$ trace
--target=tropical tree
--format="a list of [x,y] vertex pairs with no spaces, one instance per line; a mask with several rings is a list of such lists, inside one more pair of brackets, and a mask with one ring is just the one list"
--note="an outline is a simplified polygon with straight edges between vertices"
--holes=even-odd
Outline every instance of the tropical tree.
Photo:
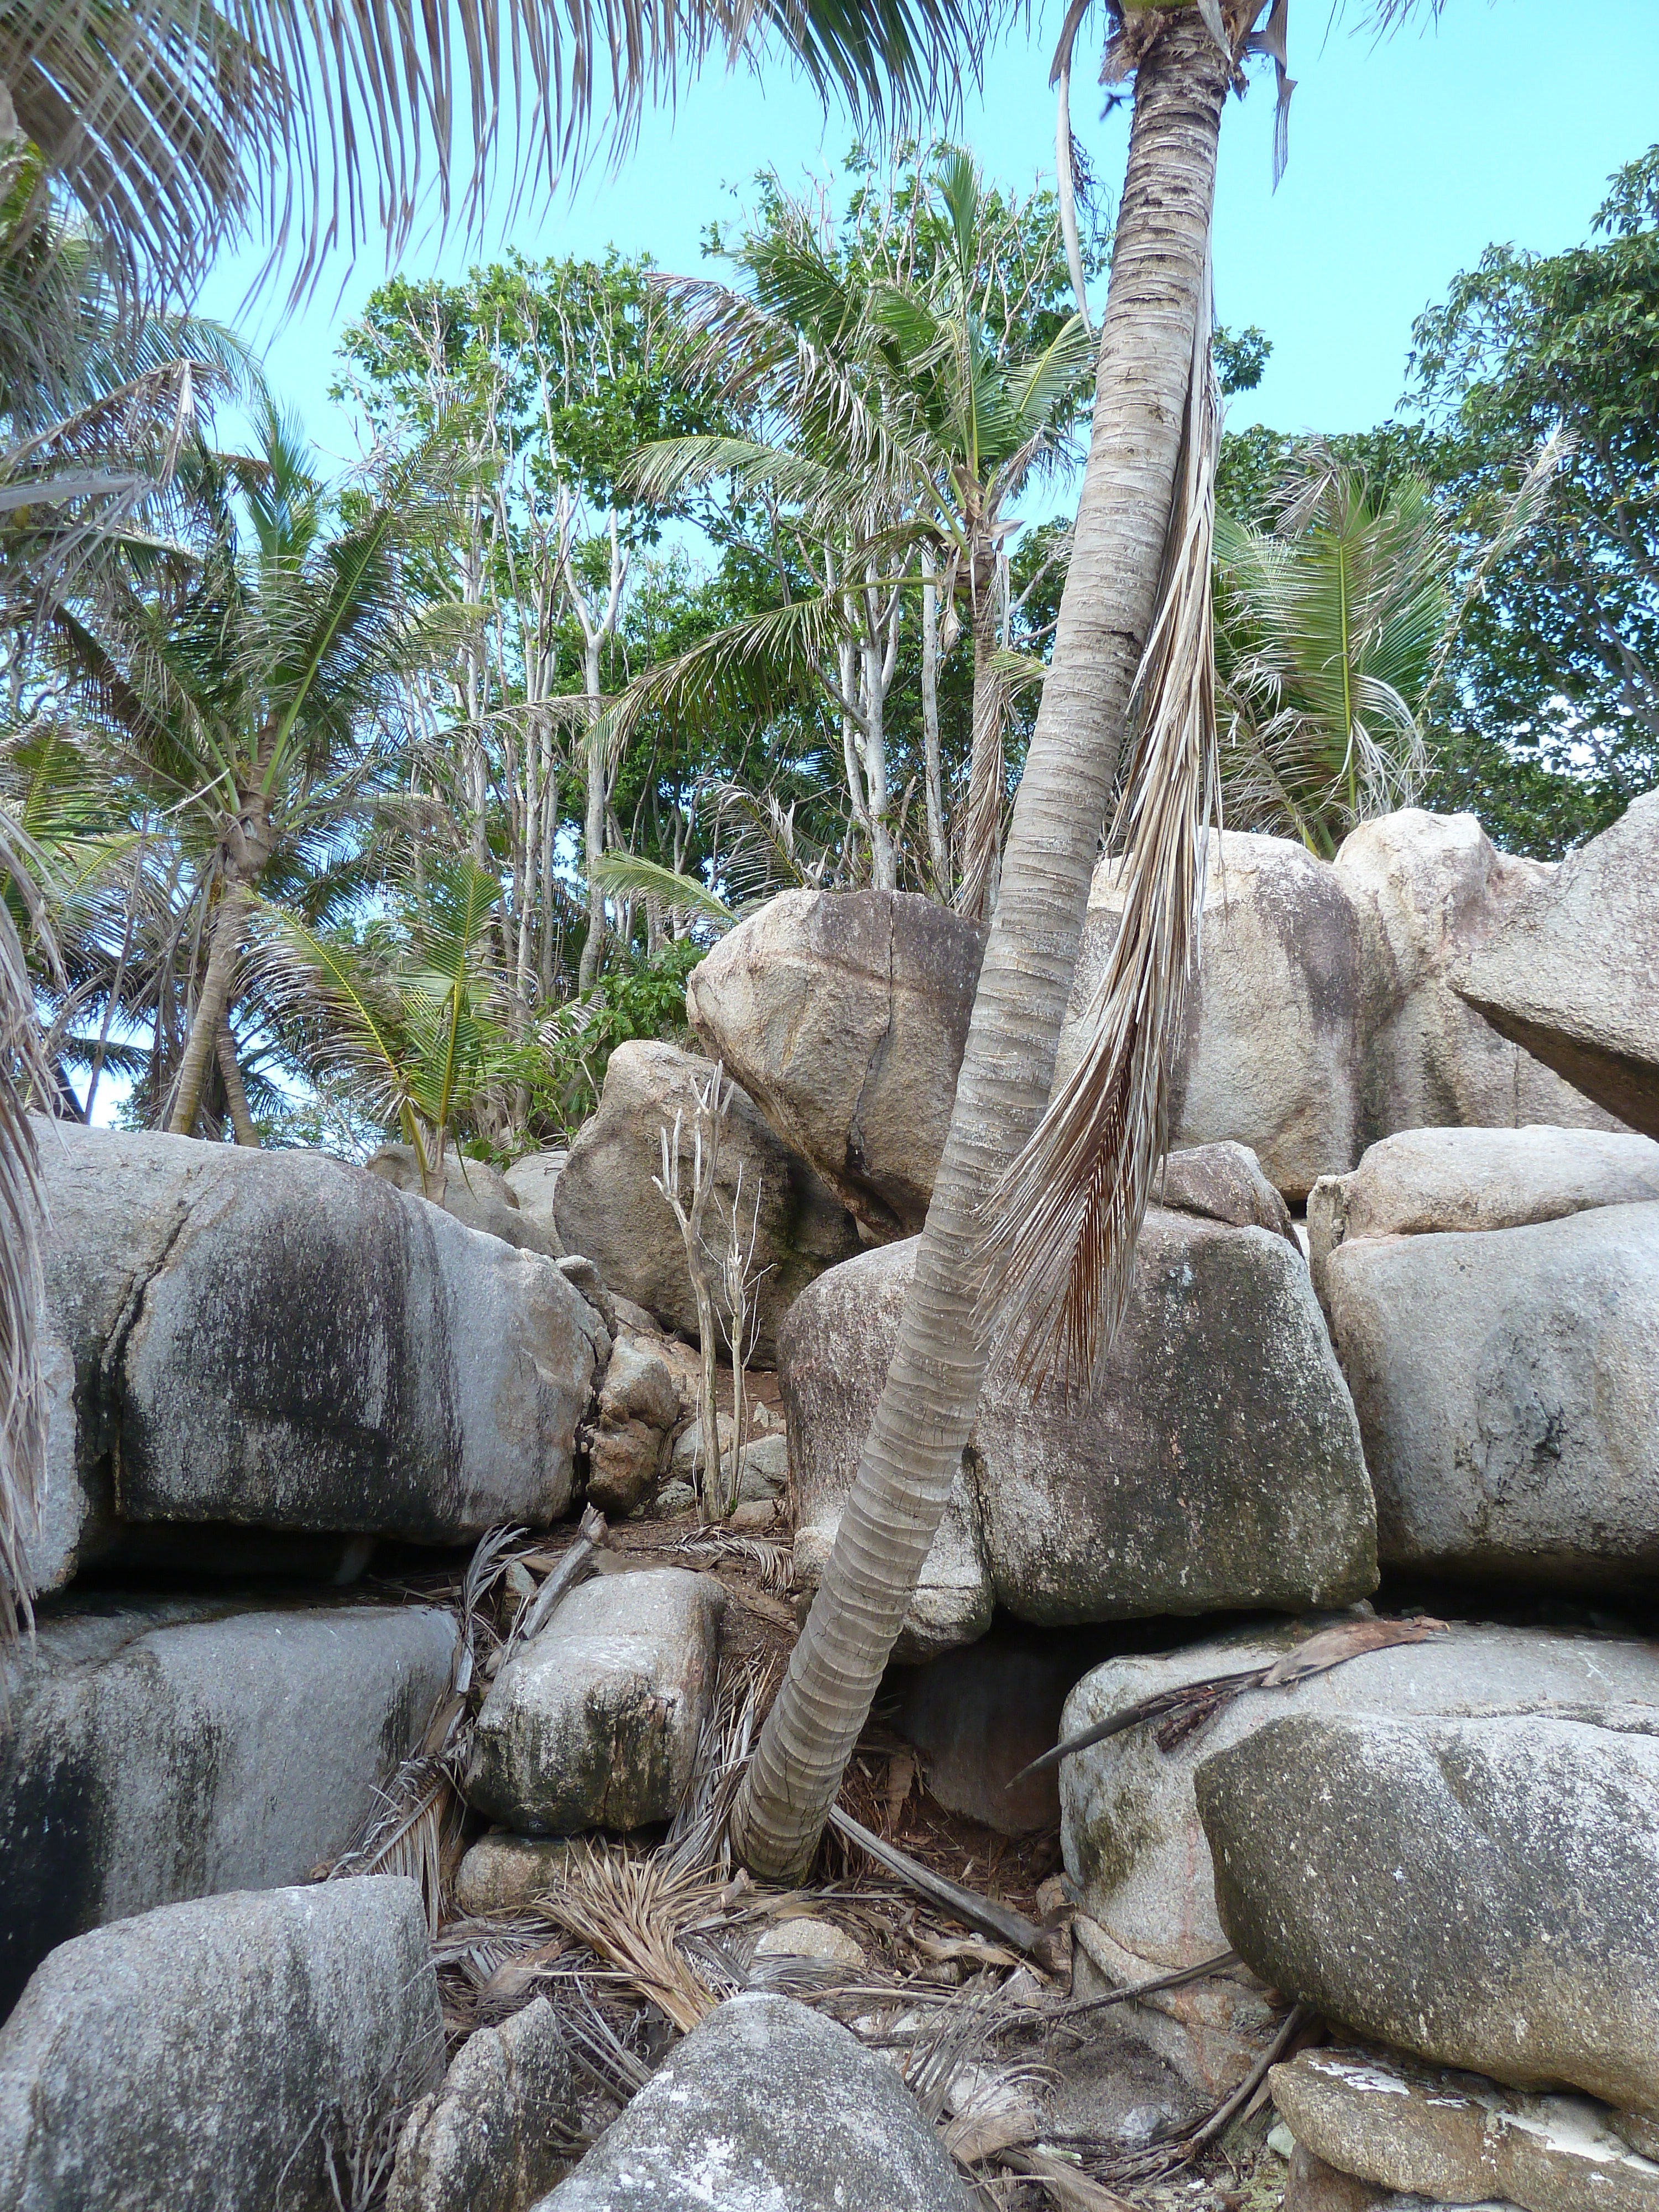
[[868,189],[859,194],[847,240],[837,240],[819,210],[769,185],[762,222],[732,252],[750,282],[745,292],[708,281],[672,281],[672,294],[695,331],[687,363],[720,405],[747,418],[743,434],[661,440],[641,453],[636,480],[659,500],[721,478],[766,510],[807,586],[645,678],[642,696],[690,705],[711,696],[708,676],[763,655],[773,682],[785,671],[817,681],[840,723],[849,803],[871,848],[876,887],[896,887],[887,718],[907,601],[921,623],[921,684],[928,861],[939,895],[951,891],[940,757],[939,665],[968,613],[973,657],[973,729],[962,905],[977,915],[988,900],[1004,805],[1003,732],[1008,690],[996,656],[1009,645],[1009,539],[1020,526],[1011,504],[1033,475],[1074,459],[1070,441],[1094,346],[1080,316],[1055,313],[1053,300],[1067,282],[1059,221],[1050,201],[1024,207],[988,192],[967,155],[946,148],[927,173],[872,216]]
[[[1019,1158],[1063,1137],[1066,1182],[1051,1222],[1060,1238],[1059,1270],[1085,1304],[1079,1350],[1096,1353],[1114,1318],[1100,1285],[1124,1287],[1161,1125],[1164,1060],[1178,1026],[1180,963],[1166,957],[1189,926],[1207,779],[1192,767],[1207,702],[1211,482],[1198,463],[1216,434],[1210,360],[1210,232],[1221,107],[1263,7],[1194,5],[1112,8],[1107,77],[1134,76],[1133,118],[1097,374],[1093,430],[1053,657],[1016,802],[951,1121],[891,1363],[822,1583],[733,1810],[737,1845],[757,1870],[790,1875],[809,1861],[937,1530],[969,1435],[992,1346],[994,1315],[984,1296],[986,1208],[1021,1185]],[[1120,938],[1115,978],[1137,966],[1149,991],[1110,1000],[1092,1054],[1093,1096],[1061,1099],[1061,1125],[1042,1127],[1094,862],[1144,658],[1147,672],[1128,859],[1149,891]]]

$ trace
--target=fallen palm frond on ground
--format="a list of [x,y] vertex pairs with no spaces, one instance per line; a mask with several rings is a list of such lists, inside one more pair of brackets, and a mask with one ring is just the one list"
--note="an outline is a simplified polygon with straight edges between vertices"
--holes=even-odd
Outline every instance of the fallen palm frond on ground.
[[719,1995],[694,1967],[678,1939],[698,1920],[708,1917],[718,1907],[721,1888],[699,1873],[677,1871],[662,1857],[586,1844],[572,1849],[541,1901],[547,1916],[621,1972],[641,1996],[652,2002],[682,2033],[689,2033],[714,2008]]

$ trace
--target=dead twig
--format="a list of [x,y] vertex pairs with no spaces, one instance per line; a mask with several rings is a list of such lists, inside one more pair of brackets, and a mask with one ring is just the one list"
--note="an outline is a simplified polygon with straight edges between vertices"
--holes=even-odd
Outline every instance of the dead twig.
[[1052,1933],[1010,1907],[999,1905],[934,1873],[856,1820],[839,1805],[829,1814],[831,1826],[902,1882],[969,1924],[1044,1962],[1052,1942]]

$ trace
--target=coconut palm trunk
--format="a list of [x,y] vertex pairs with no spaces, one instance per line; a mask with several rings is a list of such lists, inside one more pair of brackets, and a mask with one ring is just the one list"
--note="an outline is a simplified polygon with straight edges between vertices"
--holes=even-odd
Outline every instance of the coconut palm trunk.
[[893,1358],[822,1584],[733,1811],[732,1840],[750,1867],[769,1877],[794,1879],[810,1860],[934,1538],[975,1416],[989,1349],[975,1311],[977,1216],[983,1200],[1040,1121],[1048,1097],[1102,828],[1120,755],[1135,672],[1153,617],[1176,483],[1199,301],[1203,297],[1219,122],[1229,68],[1194,9],[1172,14],[1142,58],[1098,370],[1092,439],[1049,676],[1020,787],[952,1117]]
[[1004,796],[1004,757],[1002,738],[1002,703],[994,667],[999,641],[995,557],[993,550],[988,558],[975,559],[971,615],[973,659],[973,697],[969,796],[964,846],[963,878],[958,895],[958,908],[966,917],[983,922],[989,919],[996,878]]
[[275,846],[268,797],[257,787],[243,797],[228,841],[225,888],[216,917],[206,971],[182,1059],[167,1132],[189,1136],[195,1129],[210,1068],[218,1052],[221,1025],[228,1021],[236,973],[244,949],[255,888]]

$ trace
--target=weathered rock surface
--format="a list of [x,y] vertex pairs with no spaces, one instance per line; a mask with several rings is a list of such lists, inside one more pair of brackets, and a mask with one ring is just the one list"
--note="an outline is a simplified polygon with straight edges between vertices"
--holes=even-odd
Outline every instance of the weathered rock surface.
[[369,1171],[409,1195],[423,1198],[470,1228],[495,1237],[514,1247],[557,1258],[561,1247],[523,1212],[516,1192],[504,1174],[483,1162],[463,1158],[452,1149],[447,1151],[441,1168],[429,1173],[428,1188],[422,1189],[418,1162],[412,1146],[396,1143],[384,1145],[366,1164]]
[[1285,1238],[1299,1254],[1302,1249],[1290,1212],[1279,1191],[1267,1177],[1255,1152],[1245,1144],[1226,1139],[1170,1152],[1155,1178],[1152,1194],[1157,1204],[1165,1210],[1194,1215],[1239,1227],[1257,1226]]
[[497,1829],[481,1838],[466,1850],[455,1875],[455,1902],[459,1911],[479,1918],[530,1911],[560,1874],[572,1846],[566,1838],[530,1838]]
[[1387,1137],[1368,1149],[1357,1169],[1345,1176],[1322,1179],[1308,1198],[1308,1220],[1315,1284],[1321,1285],[1324,1261],[1346,1240],[1452,1231],[1474,1232],[1524,1226],[1602,1206],[1659,1200],[1659,1144],[1633,1133],[1534,1125],[1518,1128],[1414,1128]]
[[[1205,1759],[1245,1742],[1261,1728],[1289,1716],[1425,1715],[1577,1709],[1604,1700],[1659,1706],[1659,1650],[1649,1644],[1549,1631],[1456,1625],[1425,1641],[1366,1652],[1324,1674],[1281,1688],[1251,1690],[1224,1705],[1201,1729],[1163,1749],[1156,1723],[1131,1728],[1066,1760],[1060,1773],[1066,1865],[1079,1889],[1089,1925],[1079,1923],[1084,1946],[1107,1984],[1132,1984],[1196,1964],[1229,1947],[1216,1907],[1214,1873],[1194,1792],[1194,1774]],[[1158,1994],[1124,2011],[1127,2021],[1212,2096],[1220,2096],[1249,2069],[1270,2017],[1258,1991],[1235,1975]],[[1109,1659],[1080,1680],[1065,1705],[1060,1735],[1074,1735],[1134,1704],[1189,1683],[1274,1664],[1322,1621],[1245,1629],[1163,1656]]]
[[41,1155],[52,1224],[46,1252],[49,1319],[75,1381],[53,1399],[52,1467],[67,1469],[69,1408],[80,1504],[50,1504],[48,1526],[81,1532],[57,1538],[56,1581],[73,1571],[92,1529],[107,1539],[114,1520],[220,1522],[459,1540],[506,1520],[544,1525],[569,1503],[575,1426],[592,1392],[593,1316],[551,1263],[483,1237],[359,1169],[313,1153],[262,1153],[179,1138],[52,1126],[42,1129]]
[[671,1817],[687,1784],[715,1677],[716,1631],[726,1594],[714,1578],[675,1567],[598,1576],[562,1599],[548,1626],[501,1668],[479,1714],[467,1784],[469,1802],[520,1832],[565,1834],[595,1826],[629,1829]]
[[725,2002],[679,2045],[568,2178],[544,2199],[538,2212],[968,2212],[969,2198],[948,2155],[891,2067],[836,2023],[787,1998],[748,1993]]
[[1334,1340],[1354,1399],[1377,1504],[1379,1553],[1385,1562],[1553,1587],[1631,1591],[1659,1583],[1659,1204],[1604,1206],[1522,1228],[1343,1241],[1323,1264],[1323,1283]]
[[755,1959],[812,1959],[856,1972],[866,1964],[864,1951],[855,1940],[832,1923],[813,1915],[803,1915],[780,1922],[764,1930],[755,1946]]
[[[950,1508],[924,1570],[898,1656],[923,1658],[982,1634],[994,1603],[1043,1626],[1251,1605],[1291,1610],[1356,1599],[1375,1585],[1373,1508],[1352,1412],[1301,1255],[1281,1235],[1154,1208],[1146,1218],[1127,1310],[1098,1389],[1079,1404],[1049,1385],[1031,1398],[1006,1366],[992,1370]],[[810,1578],[821,1571],[895,1346],[916,1249],[912,1241],[864,1254],[826,1275],[797,1304],[781,1340],[779,1369],[797,1491],[797,1568]]]
[[[680,1235],[671,1209],[652,1180],[661,1173],[661,1132],[684,1106],[690,1121],[691,1091],[713,1072],[710,1064],[668,1043],[635,1041],[618,1047],[608,1064],[599,1107],[580,1129],[556,1185],[556,1214],[565,1249],[590,1256],[611,1288],[653,1313],[667,1329],[696,1339],[696,1313]],[[758,1189],[761,1212],[752,1266],[768,1269],[758,1288],[759,1333],[755,1357],[763,1364],[771,1364],[778,1325],[791,1303],[822,1271],[859,1248],[855,1225],[825,1182],[770,1129],[745,1091],[735,1091],[721,1139],[715,1192],[704,1219],[704,1242],[717,1272],[730,1244],[732,1210],[741,1174],[741,1230],[747,1251]],[[682,1133],[683,1172],[689,1188],[692,1154],[690,1135]]]
[[1449,979],[1461,997],[1499,1033],[1544,1062],[1607,1111],[1650,1135],[1659,1135],[1659,921],[1651,890],[1659,849],[1659,793],[1634,800],[1622,818],[1536,881],[1455,968]]
[[[1284,2212],[1434,2212],[1434,2200],[1409,2192],[1396,2191],[1330,2166],[1297,2142],[1292,2148],[1284,2195]],[[1504,2200],[1490,2200],[1480,2206],[1478,2212],[1512,2212]]]
[[1344,841],[1331,872],[1353,906],[1360,933],[1365,992],[1358,1021],[1363,1045],[1360,1127],[1361,1145],[1393,1132],[1431,1126],[1510,1127],[1537,1122],[1607,1128],[1617,1125],[1589,1098],[1482,1021],[1452,988],[1461,965],[1478,945],[1506,932],[1515,915],[1555,872],[1548,864],[1498,853],[1473,815],[1443,817],[1410,808],[1362,823]]
[[525,1220],[546,1240],[556,1254],[562,1252],[556,1219],[556,1194],[558,1176],[568,1157],[567,1146],[550,1147],[522,1156],[506,1170],[505,1180]]
[[1542,1714],[1412,1721],[1309,1712],[1277,1719],[1202,1762],[1195,1778],[1198,1803],[1214,1860],[1217,1907],[1228,1937],[1256,1972],[1338,2022],[1439,2063],[1471,2069],[1519,2087],[1569,2086],[1635,2112],[1659,2112],[1659,1708],[1603,1705],[1596,1721]]
[[627,1515],[653,1494],[669,1462],[673,1429],[679,1415],[679,1396],[672,1371],[656,1354],[625,1337],[617,1340],[599,1390],[596,1419],[589,1437],[590,1470],[587,1486],[588,1499],[610,1515]]
[[830,893],[787,890],[726,937],[690,975],[687,1012],[714,1056],[720,1057],[786,1142],[811,1163],[873,1239],[913,1234],[921,1227],[948,1126],[983,951],[983,931],[919,895],[878,892]]
[[1506,2091],[1478,2075],[1422,2066],[1393,2053],[1365,2048],[1321,2048],[1274,2068],[1270,2077],[1276,2105],[1300,2142],[1332,2166],[1393,2190],[1461,2205],[1498,2197],[1535,2212],[1647,2212],[1659,2205],[1659,2166],[1631,2152],[1609,2126],[1607,2108],[1588,2099]]
[[[1209,840],[1200,969],[1189,989],[1183,1039],[1171,1073],[1171,1141],[1183,1149],[1231,1139],[1254,1149],[1270,1182],[1293,1201],[1303,1198],[1320,1175],[1345,1170],[1358,1155],[1364,986],[1358,916],[1332,868],[1290,840],[1227,831]],[[1068,1073],[1083,1049],[1085,1015],[1115,939],[1122,901],[1116,860],[1097,867],[1056,1073]]]
[[524,2212],[554,2183],[574,2148],[573,2132],[579,2118],[574,2070],[552,2007],[539,1996],[498,2027],[485,2026],[467,2037],[439,2089],[417,2103],[401,2130],[386,2212]]
[[384,1876],[178,1904],[84,1935],[53,1951],[0,2033],[0,2198],[15,2212],[234,2212],[254,2205],[277,2212],[327,2212],[338,2203],[326,2175],[330,2150],[342,2175],[400,2106],[429,2089],[442,2071],[442,2021],[424,1911],[414,1881]]
[[0,1739],[0,2014],[52,1948],[103,1923],[217,1890],[266,1888],[304,1880],[314,1866],[342,1851],[398,1762],[416,1747],[449,1678],[458,1632],[453,1614],[434,1607],[319,1605],[258,1610],[221,1601],[100,1599],[40,1620],[34,1638],[13,1646],[0,1663],[6,1724]]

